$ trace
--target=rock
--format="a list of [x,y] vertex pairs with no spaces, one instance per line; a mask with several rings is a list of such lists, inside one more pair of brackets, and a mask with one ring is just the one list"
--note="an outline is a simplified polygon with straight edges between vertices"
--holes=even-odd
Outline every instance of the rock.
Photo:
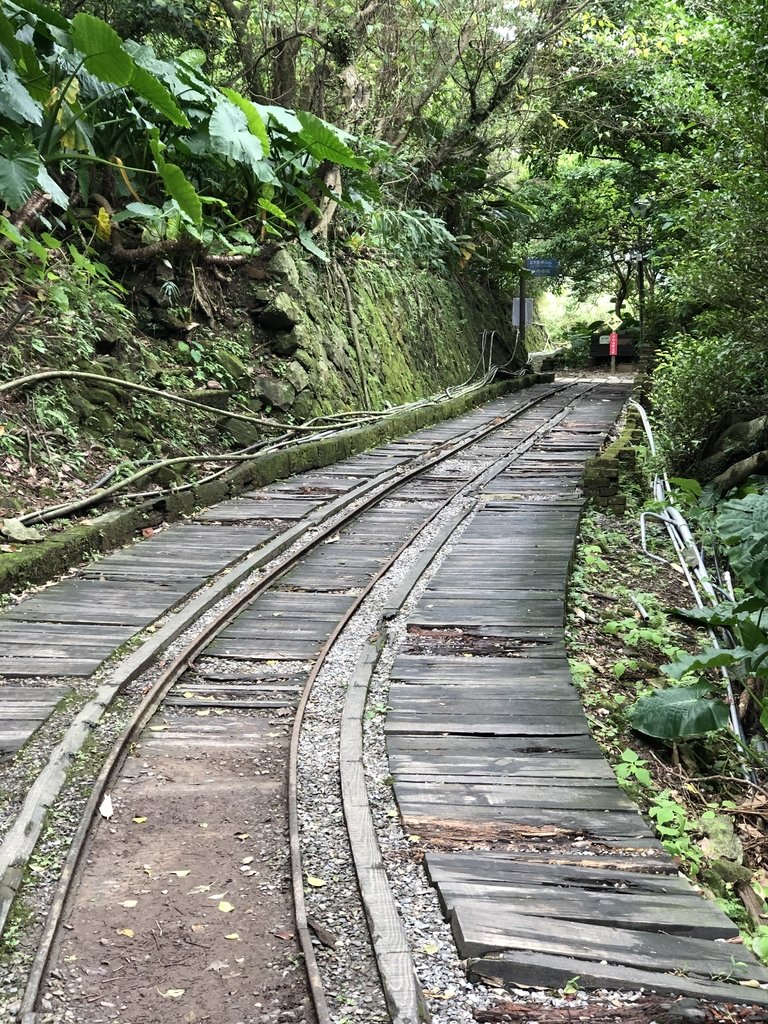
[[284,357],[289,357],[298,352],[300,340],[296,335],[296,330],[289,332],[282,332],[275,335],[271,345],[272,350],[276,355]]
[[263,430],[256,424],[237,419],[228,419],[222,422],[222,426],[235,440],[239,446],[245,447],[255,443],[263,439]]
[[314,413],[315,399],[309,390],[304,390],[296,399],[291,408],[291,412],[296,419],[300,421],[308,418]]
[[86,387],[83,392],[84,398],[95,406],[114,412],[120,408],[120,399],[116,393],[105,388],[91,387]]
[[241,386],[247,382],[250,376],[248,367],[244,364],[242,360],[227,350],[222,348],[217,348],[214,354],[222,368],[237,387]]
[[142,423],[132,420],[125,424],[123,429],[139,440],[151,444],[156,440],[155,434],[149,427]]
[[115,428],[114,418],[105,409],[95,409],[89,416],[87,422],[90,427],[94,427],[104,436],[111,436]]
[[226,408],[228,401],[233,392],[219,387],[220,388],[214,389],[208,387],[194,390],[187,393],[183,396],[202,404],[221,409]]
[[260,391],[266,401],[273,407],[283,410],[289,409],[293,404],[295,397],[295,388],[287,381],[274,378],[263,378],[258,381]]
[[26,527],[19,519],[5,519],[0,522],[0,532],[5,537],[17,543],[28,543],[41,541],[45,538],[38,529]]
[[303,391],[309,384],[310,378],[305,368],[298,361],[292,361],[285,366],[284,373],[285,377],[293,386],[297,393]]
[[303,312],[294,300],[285,292],[278,292],[267,305],[263,311],[257,314],[258,323],[264,328],[271,331],[290,331],[303,320]]
[[287,284],[296,289],[300,288],[300,278],[298,269],[295,262],[286,249],[279,249],[268,263],[268,270],[270,275],[280,278],[282,283]]

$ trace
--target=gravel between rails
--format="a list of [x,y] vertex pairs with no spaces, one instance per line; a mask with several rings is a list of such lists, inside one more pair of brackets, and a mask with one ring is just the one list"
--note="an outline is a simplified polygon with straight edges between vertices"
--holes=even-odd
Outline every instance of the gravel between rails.
[[[306,711],[300,746],[299,779],[299,809],[304,875],[318,881],[304,886],[308,914],[318,920],[339,942],[334,952],[318,944],[316,954],[335,1023],[388,1020],[360,900],[345,829],[338,774],[338,750],[340,719],[346,688],[368,639],[380,628],[381,611],[387,599],[437,533],[458,512],[474,505],[463,495],[447,505],[375,587],[339,637],[316,680]],[[434,1024],[475,1024],[474,1011],[502,1002],[508,995],[502,990],[469,983],[435,894],[414,851],[419,839],[403,832],[393,794],[385,745],[384,724],[391,669],[396,651],[405,638],[408,615],[457,539],[472,521],[471,513],[454,532],[419,581],[398,615],[389,625],[387,641],[371,681],[364,729],[366,786],[388,877],[407,935]],[[642,993],[606,991],[565,993],[515,989],[514,998],[532,1005],[576,1010],[603,1003],[629,1005],[642,997]]]

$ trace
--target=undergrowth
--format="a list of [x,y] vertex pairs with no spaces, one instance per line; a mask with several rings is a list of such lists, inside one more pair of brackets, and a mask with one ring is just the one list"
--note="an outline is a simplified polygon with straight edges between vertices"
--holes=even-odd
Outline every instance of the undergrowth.
[[[741,929],[746,943],[763,959],[768,959],[768,929],[760,921],[758,908],[768,893],[768,846],[765,833],[768,793],[764,787],[750,788],[742,772],[743,753],[730,731],[722,729],[682,742],[655,740],[632,729],[629,711],[638,699],[657,693],[669,683],[661,668],[683,653],[699,650],[703,642],[701,632],[672,614],[672,609],[692,603],[683,575],[651,559],[641,550],[637,518],[615,519],[593,511],[585,516],[570,583],[567,640],[572,674],[595,737],[625,791],[637,803],[682,871],[709,893]],[[661,552],[665,543],[659,535],[651,540]]]

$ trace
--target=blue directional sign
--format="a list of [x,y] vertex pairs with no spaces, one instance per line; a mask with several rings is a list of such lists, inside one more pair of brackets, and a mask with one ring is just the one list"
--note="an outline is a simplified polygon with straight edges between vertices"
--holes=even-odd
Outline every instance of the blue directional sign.
[[560,260],[553,258],[527,258],[525,265],[525,269],[532,273],[534,277],[557,276],[559,272]]

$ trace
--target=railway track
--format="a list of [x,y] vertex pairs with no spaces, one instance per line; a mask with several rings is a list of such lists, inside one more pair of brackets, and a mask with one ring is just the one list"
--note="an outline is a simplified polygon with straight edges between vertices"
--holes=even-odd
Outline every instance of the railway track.
[[[499,412],[428,452],[404,442],[406,458],[340,495],[281,536],[277,553],[246,556],[209,590],[203,623],[193,624],[203,607],[193,599],[177,620],[115,672],[122,708],[118,728],[84,806],[31,961],[17,1018],[25,1024],[71,1020],[184,1021],[417,1021],[429,1019],[423,966],[432,944],[425,942],[417,964],[411,927],[399,911],[379,843],[386,798],[370,802],[369,793],[382,787],[366,767],[364,735],[386,723],[397,734],[398,710],[368,695],[377,675],[390,672],[395,654],[386,622],[398,623],[403,643],[403,615],[437,572],[450,574],[450,553],[486,526],[481,511],[516,496],[547,507],[555,495],[572,494],[585,457],[599,446],[623,399],[622,391],[575,380],[499,401]],[[541,619],[505,643],[556,652],[555,624],[563,605],[537,582],[524,601],[547,606]],[[416,812],[408,775],[395,778],[395,792],[407,827],[435,827]],[[558,522],[548,528],[567,566],[573,498]],[[25,832],[30,862],[35,808],[23,806],[7,838]],[[458,571],[491,579],[494,557],[473,555]],[[442,611],[422,616],[430,642],[438,638]],[[549,458],[548,473],[532,476],[532,465]],[[463,632],[481,643],[484,630],[469,626]],[[491,590],[485,600],[506,602],[507,595]],[[231,588],[232,574],[240,581],[231,596],[213,599]],[[428,609],[446,602],[439,592]],[[488,977],[487,960],[476,971]]]

